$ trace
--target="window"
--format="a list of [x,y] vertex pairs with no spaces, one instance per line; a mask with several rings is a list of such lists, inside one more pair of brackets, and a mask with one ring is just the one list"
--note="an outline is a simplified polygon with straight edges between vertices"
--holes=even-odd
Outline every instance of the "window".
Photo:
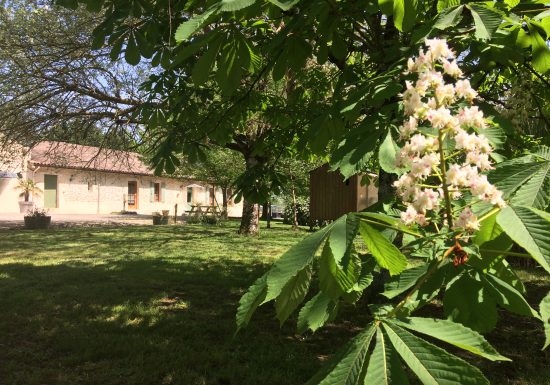
[[160,183],[154,183],[154,202],[160,202],[161,200],[161,188]]
[[193,189],[192,187],[188,187],[187,190],[187,202],[190,203],[192,202],[193,194]]

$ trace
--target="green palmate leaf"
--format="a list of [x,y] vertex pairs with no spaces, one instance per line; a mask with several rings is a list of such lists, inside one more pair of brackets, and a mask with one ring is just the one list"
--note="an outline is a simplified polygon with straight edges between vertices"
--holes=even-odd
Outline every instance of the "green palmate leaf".
[[435,23],[434,28],[442,30],[452,27],[456,26],[460,22],[462,18],[462,13],[464,8],[463,4],[459,6],[442,10]]
[[329,225],[305,238],[300,242],[292,247],[282,255],[280,259],[276,261],[271,269],[267,274],[267,281],[268,291],[264,302],[267,302],[278,297],[286,284],[296,275],[312,262],[318,249],[330,232],[333,225]]
[[209,8],[203,14],[197,15],[186,21],[180,24],[176,31],[175,36],[175,40],[179,43],[187,40],[197,31],[201,28],[208,22],[209,18],[219,11],[219,3],[214,6]]
[[377,230],[368,224],[362,221],[359,226],[360,233],[367,247],[381,267],[388,269],[391,275],[396,275],[401,273],[407,266],[407,260],[405,256]]
[[265,273],[262,277],[258,278],[255,282],[240,299],[236,316],[237,330],[238,330],[246,326],[249,322],[253,314],[257,308],[264,300],[267,292],[267,282],[266,280],[267,276]]
[[517,162],[509,163],[507,163],[498,165],[495,170],[488,175],[489,179],[497,188],[503,192],[505,197],[509,197],[518,189],[528,181],[534,174],[540,170],[543,164],[540,162],[531,162],[527,163]]
[[480,228],[476,235],[474,239],[474,243],[479,246],[483,245],[485,243],[493,240],[497,238],[503,231],[498,224],[496,220],[497,218],[498,212],[488,217],[481,223]]
[[543,350],[550,346],[550,291],[543,299],[540,304],[539,309],[542,320],[544,325],[545,335],[546,337],[544,347],[543,345]]
[[306,385],[356,385],[363,384],[364,370],[364,365],[367,358],[369,347],[377,328],[374,324],[370,324],[367,329],[352,339],[324,368],[309,381]]
[[550,222],[544,218],[544,215],[531,209],[524,207],[509,206],[501,210],[497,218],[497,222],[511,239],[526,250],[543,268],[550,272]]
[[531,307],[520,292],[510,285],[497,277],[487,274],[481,276],[482,282],[489,290],[496,299],[498,304],[507,310],[521,315],[532,316],[536,318],[540,318],[539,314]]
[[417,12],[416,8],[417,4],[417,0],[393,0],[393,10],[394,24],[396,28],[400,31],[405,32],[409,31],[415,26]]
[[298,320],[298,324],[297,328],[299,333],[302,333],[309,329],[314,332],[325,324],[332,316],[337,306],[337,302],[333,300],[327,295],[321,291],[303,306],[299,313]]
[[389,280],[385,285],[385,291],[381,293],[381,294],[390,299],[393,298],[407,290],[413,286],[419,278],[425,274],[428,268],[428,264],[422,264],[422,265],[409,269],[405,270],[398,276]]
[[393,14],[393,0],[378,0],[378,4],[380,9],[383,14],[390,16]]
[[228,12],[241,10],[254,4],[257,0],[221,0],[220,5],[220,11]]
[[511,286],[519,292],[525,295],[526,291],[525,288],[521,280],[505,259],[504,256],[500,256],[492,261],[489,267],[488,272],[490,274],[497,277]]
[[391,132],[392,131],[388,131],[386,137],[380,147],[379,152],[379,163],[381,168],[385,171],[389,173],[393,173],[397,170],[396,163],[396,157],[399,149],[392,137]]
[[312,264],[308,265],[292,278],[288,281],[275,301],[276,314],[281,324],[282,324],[299,305],[304,299],[308,291],[312,276]]
[[132,65],[136,65],[140,62],[141,56],[135,39],[133,35],[130,35],[127,42],[125,53],[125,58],[128,63]]
[[450,7],[454,7],[459,5],[461,4],[461,0],[438,0],[437,3],[437,8],[438,12],[441,12],[446,9]]
[[406,331],[398,326],[384,323],[383,326],[391,342],[399,354],[409,367],[425,385],[475,385],[490,384],[479,370],[461,359],[448,353],[444,350]]
[[550,51],[548,47],[544,38],[529,24],[529,28],[532,36],[533,68],[534,68],[541,73],[547,73],[550,69]]
[[355,252],[348,253],[347,262],[343,268],[338,266],[331,251],[330,240],[325,244],[319,263],[319,274],[320,288],[328,295],[335,300],[345,292],[350,292],[358,282],[361,272],[361,261]]
[[403,369],[401,362],[397,353],[380,328],[377,329],[376,343],[375,347],[370,357],[364,384],[368,385],[372,384],[389,385],[405,385],[409,384],[406,374]]
[[345,255],[349,255],[351,247],[358,231],[358,220],[354,213],[350,213],[341,217],[335,221],[331,232],[329,236],[329,241],[333,257],[338,266],[345,269],[349,259]]
[[546,146],[542,145],[544,146],[541,146],[533,153],[537,156],[545,160],[550,161],[550,147]]
[[540,170],[533,174],[531,178],[518,189],[511,201],[514,205],[523,206],[529,206],[544,210],[547,208],[550,203],[550,162],[545,162],[541,166]]
[[497,312],[497,302],[491,291],[482,284],[478,278],[470,276],[467,274],[462,274],[447,285],[443,301],[445,314],[453,321],[458,322],[466,326],[479,332],[487,332],[493,329],[496,325],[498,313]]
[[301,0],[289,0],[285,1],[275,0],[267,0],[271,3],[275,5],[284,11],[287,11],[299,2]]
[[495,33],[502,21],[502,17],[496,12],[484,6],[472,4],[467,6],[471,11],[472,17],[473,17],[476,29],[475,36],[479,39],[486,40],[491,39],[494,33]]
[[222,42],[222,39],[218,38],[213,40],[206,51],[197,61],[194,66],[192,71],[192,75],[193,83],[197,86],[204,84],[207,80],[214,66],[214,64]]
[[391,322],[399,326],[427,335],[458,347],[480,356],[484,357],[492,361],[510,361],[509,359],[499,354],[485,339],[481,334],[460,324],[448,320],[414,317],[410,317],[403,320],[392,320]]
[[506,134],[504,130],[500,126],[496,124],[491,124],[484,128],[476,128],[476,132],[484,135],[495,149],[501,149],[506,141]]

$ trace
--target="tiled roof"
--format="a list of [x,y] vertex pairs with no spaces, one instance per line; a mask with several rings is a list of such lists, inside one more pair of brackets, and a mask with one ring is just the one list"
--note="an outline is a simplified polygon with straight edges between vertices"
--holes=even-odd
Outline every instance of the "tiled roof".
[[140,175],[153,175],[153,171],[142,160],[140,155],[136,153],[97,147],[72,144],[61,142],[45,141],[39,143],[32,148],[31,153],[30,162],[36,166],[42,166],[88,170],[111,172]]

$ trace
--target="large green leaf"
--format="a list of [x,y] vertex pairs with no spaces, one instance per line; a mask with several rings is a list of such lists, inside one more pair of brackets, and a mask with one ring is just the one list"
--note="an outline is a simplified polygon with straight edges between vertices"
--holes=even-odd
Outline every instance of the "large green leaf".
[[195,16],[179,25],[175,33],[175,40],[179,43],[188,40],[192,35],[206,24],[211,16],[215,14],[219,9],[219,4],[214,5],[216,6],[211,7],[201,14]]
[[493,35],[496,31],[502,22],[502,16],[498,13],[487,7],[480,5],[471,4],[467,6],[471,11],[472,17],[473,17],[476,29],[475,36],[479,39],[486,40],[491,39]]
[[290,315],[302,302],[307,294],[312,276],[312,264],[308,265],[289,280],[275,301],[275,306],[277,317],[282,324]]
[[306,385],[356,385],[363,384],[364,370],[364,365],[367,358],[369,347],[377,328],[374,324],[370,324],[365,330],[351,340],[342,351],[337,354],[324,368],[309,381]]
[[217,38],[212,41],[208,46],[206,51],[196,62],[193,68],[192,73],[192,78],[195,85],[199,86],[205,83],[209,76],[214,66],[215,60],[219,50],[222,42],[222,38]]
[[255,282],[240,299],[236,316],[237,330],[238,330],[246,326],[249,322],[257,307],[264,301],[267,291],[266,273],[262,277],[258,278]]
[[443,302],[445,314],[453,321],[458,322],[472,329],[482,333],[492,330],[496,325],[498,315],[497,310],[497,302],[491,291],[480,282],[479,277],[473,277],[467,274],[462,274],[450,282],[446,288]]
[[140,62],[141,58],[141,55],[138,48],[134,35],[129,35],[127,43],[125,53],[125,58],[128,63],[132,65],[136,65]]
[[385,171],[389,173],[395,173],[396,169],[396,157],[399,149],[392,137],[391,132],[392,131],[388,131],[386,137],[382,143],[379,150],[379,163],[381,168]]
[[550,203],[550,162],[544,162],[539,170],[533,174],[531,178],[522,185],[515,193],[511,201],[514,205],[523,206],[531,206],[543,210],[547,208]]
[[330,224],[319,231],[308,236],[285,252],[280,259],[276,261],[271,269],[267,274],[267,281],[268,291],[264,302],[267,302],[278,297],[285,285],[299,272],[309,265],[314,258],[317,251],[321,244],[326,238],[334,225]]
[[221,0],[220,5],[220,11],[228,12],[241,10],[254,4],[257,0]]
[[516,190],[522,186],[537,172],[541,169],[542,164],[539,162],[532,162],[528,163],[520,162],[506,162],[508,163],[499,164],[494,171],[491,172],[488,177],[491,182],[503,192],[505,197],[510,197]]
[[496,299],[498,304],[507,310],[521,315],[532,316],[536,318],[540,317],[538,313],[531,307],[520,292],[510,285],[501,279],[490,274],[481,275],[482,282],[492,293],[492,294]]
[[271,3],[277,6],[284,11],[287,11],[299,2],[301,0],[289,0],[285,1],[277,0],[267,0]]
[[545,335],[546,336],[545,343],[542,349],[546,349],[550,344],[550,291],[543,299],[540,304],[539,310],[544,325]]
[[550,222],[539,213],[529,208],[518,206],[509,206],[501,210],[497,218],[497,222],[511,239],[526,250],[540,265],[550,272]]
[[461,4],[461,0],[438,0],[437,3],[437,11],[440,12],[448,8],[457,6]]
[[396,275],[401,273],[407,266],[407,260],[405,256],[376,229],[363,221],[361,221],[359,227],[360,233],[368,249],[372,254],[380,266],[389,270],[390,275]]
[[438,16],[434,25],[434,28],[442,30],[455,26],[459,23],[462,18],[462,14],[464,7],[463,5],[458,5],[460,6],[445,9],[441,11],[440,15]]
[[321,291],[303,306],[299,313],[298,320],[298,324],[297,328],[299,333],[303,333],[308,329],[314,332],[325,324],[331,317],[336,307],[337,303],[327,295]]
[[461,359],[448,353],[444,350],[406,331],[398,326],[384,323],[384,328],[390,340],[397,351],[410,368],[425,385],[475,385],[490,384],[479,370]]
[[392,320],[391,322],[405,328],[427,335],[458,347],[480,356],[484,357],[492,361],[510,361],[509,359],[499,354],[485,339],[481,334],[460,324],[448,320],[414,317],[410,317],[403,320]]
[[531,33],[532,39],[532,46],[533,58],[532,63],[534,68],[541,73],[545,73],[550,71],[550,51],[545,40],[538,32],[538,31],[529,24],[529,29]]
[[416,8],[417,4],[417,0],[393,0],[393,10],[394,24],[396,28],[400,31],[405,32],[412,30],[415,24],[416,20],[417,12]]
[[405,385],[409,384],[406,374],[403,369],[401,362],[395,350],[380,328],[378,327],[375,347],[370,357],[364,384],[397,385]]
[[381,294],[390,299],[395,297],[413,286],[419,278],[425,274],[428,268],[428,264],[424,264],[408,269],[404,270],[399,276],[392,278],[385,284],[385,291],[381,293]]
[[349,255],[353,242],[357,234],[358,228],[358,221],[354,213],[350,213],[339,218],[335,221],[331,232],[329,236],[329,243],[335,261],[340,268],[345,269],[349,259],[345,257]]

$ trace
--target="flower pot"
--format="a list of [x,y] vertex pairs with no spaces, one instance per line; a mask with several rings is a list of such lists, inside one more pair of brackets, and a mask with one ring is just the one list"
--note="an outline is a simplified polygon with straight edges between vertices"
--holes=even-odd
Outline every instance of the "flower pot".
[[20,213],[26,213],[34,208],[34,202],[30,201],[20,201],[19,204],[20,209]]
[[32,216],[25,216],[24,219],[25,228],[28,229],[47,229],[49,226],[51,222],[51,216],[38,216],[40,217]]

